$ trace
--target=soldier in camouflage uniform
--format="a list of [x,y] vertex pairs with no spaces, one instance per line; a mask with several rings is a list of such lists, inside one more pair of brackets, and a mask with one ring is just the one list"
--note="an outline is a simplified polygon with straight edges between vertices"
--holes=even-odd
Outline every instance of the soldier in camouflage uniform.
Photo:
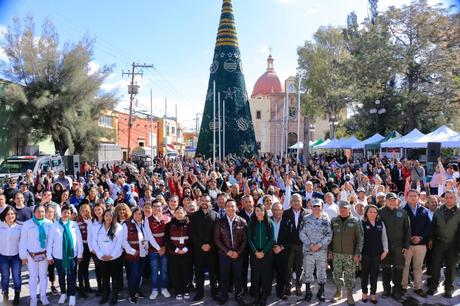
[[344,284],[347,289],[347,301],[348,305],[356,305],[353,296],[353,291],[355,284],[355,271],[356,265],[360,260],[363,243],[363,237],[362,228],[359,220],[354,217],[350,214],[350,203],[347,201],[339,201],[339,215],[331,220],[333,235],[332,241],[330,245],[330,249],[332,256],[334,271],[333,270],[334,281],[336,285],[336,293],[334,297],[333,302],[340,300],[342,296],[342,288]]
[[319,199],[314,199],[312,205],[312,214],[305,216],[302,223],[302,227],[299,232],[299,237],[303,244],[303,260],[304,276],[303,280],[306,284],[305,300],[310,301],[312,297],[312,292],[310,286],[314,279],[313,275],[315,268],[319,287],[317,295],[318,301],[325,302],[324,288],[327,278],[326,270],[327,268],[327,250],[332,238],[332,232],[330,222],[328,215],[323,213],[323,201]]

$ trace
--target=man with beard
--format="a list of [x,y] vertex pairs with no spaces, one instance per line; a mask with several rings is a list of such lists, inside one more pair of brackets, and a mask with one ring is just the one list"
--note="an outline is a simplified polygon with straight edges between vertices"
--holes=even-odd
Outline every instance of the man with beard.
[[196,294],[193,301],[198,301],[202,299],[204,295],[204,277],[205,269],[207,268],[209,272],[210,285],[213,298],[216,298],[217,290],[217,251],[213,237],[215,223],[219,218],[217,213],[212,208],[211,196],[207,195],[203,195],[200,200],[200,209],[191,216],[191,235],[193,243],[193,249],[195,268]]

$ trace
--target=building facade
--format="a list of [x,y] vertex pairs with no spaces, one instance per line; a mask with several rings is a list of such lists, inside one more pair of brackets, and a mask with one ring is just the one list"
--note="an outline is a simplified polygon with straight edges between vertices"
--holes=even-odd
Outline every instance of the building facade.
[[[286,145],[285,103],[286,99],[288,100],[288,125],[287,142],[288,148],[299,141],[303,142],[304,136],[304,119],[302,115],[298,121],[296,80],[293,76],[286,79],[283,87],[275,71],[273,58],[270,54],[267,60],[267,70],[256,82],[251,95],[250,104],[252,118],[254,125],[256,140],[260,153],[282,153]],[[320,138],[324,138],[326,134],[330,129],[329,118],[326,116],[322,116],[315,119],[310,128],[310,140],[316,140]],[[300,123],[300,134],[298,138],[298,123]]]

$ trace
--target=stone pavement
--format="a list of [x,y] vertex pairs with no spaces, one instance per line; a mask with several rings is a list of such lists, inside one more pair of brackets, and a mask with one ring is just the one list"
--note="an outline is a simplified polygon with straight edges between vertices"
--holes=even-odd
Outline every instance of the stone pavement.
[[[453,299],[446,299],[442,297],[443,289],[441,285],[436,296],[423,299],[413,294],[412,289],[408,289],[407,299],[402,305],[408,306],[423,305],[423,306],[460,305],[460,277],[457,277],[456,284],[456,288]],[[209,292],[206,290],[206,298],[199,302],[194,302],[190,300],[186,301],[177,301],[173,298],[166,299],[160,296],[156,301],[151,301],[147,298],[139,301],[140,305],[148,304],[161,306],[166,305],[176,306],[183,305],[218,305],[213,299],[209,297]],[[267,305],[308,305],[301,298],[292,294],[287,301],[283,301],[279,300],[272,294],[268,301]],[[21,294],[21,305],[29,305],[28,274],[23,268],[23,284]],[[392,299],[381,299],[379,294],[383,291],[381,281],[378,282],[378,305],[385,306],[401,305]],[[99,299],[91,295],[86,299],[81,299],[77,297],[77,306],[94,306],[98,305]],[[313,286],[314,297],[310,304],[313,305],[347,305],[345,299],[333,304],[329,300],[324,303],[319,303],[315,298],[317,287]],[[332,279],[328,279],[326,287],[326,298],[331,299],[335,292],[335,288]],[[127,293],[125,289],[119,296],[119,306],[131,305],[127,299]],[[361,290],[355,289],[354,297],[357,302],[356,305],[374,305],[369,302],[366,304],[360,301],[361,294]],[[51,305],[58,305],[58,300],[59,296],[53,296],[48,292],[48,298],[50,301]],[[150,295],[149,281],[144,287],[144,294]],[[96,286],[93,270],[91,273],[91,284],[94,289]],[[230,297],[226,305],[237,305],[235,301]],[[356,280],[356,288],[360,288],[360,279]],[[246,297],[247,302],[252,301],[251,296]],[[13,294],[12,289],[10,289],[10,301]],[[125,280],[125,288],[127,283]],[[193,299],[193,292],[191,296]],[[1,301],[0,304],[3,305]]]

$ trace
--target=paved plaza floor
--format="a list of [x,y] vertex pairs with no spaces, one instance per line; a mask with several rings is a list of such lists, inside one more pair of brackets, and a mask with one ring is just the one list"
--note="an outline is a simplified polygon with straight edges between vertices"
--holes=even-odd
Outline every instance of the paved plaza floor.
[[[443,290],[442,283],[436,296],[421,298],[414,294],[411,288],[406,295],[406,300],[402,305],[407,306],[424,305],[422,306],[456,305],[460,305],[460,278],[458,274],[456,281],[456,288],[452,299],[446,299],[442,297]],[[201,305],[218,305],[211,297],[208,289],[205,293],[206,296],[201,302],[194,302],[191,300],[176,301],[173,297],[167,299],[160,297],[153,301],[146,299],[139,300],[138,304],[143,305]],[[345,298],[337,303],[331,303],[330,300],[333,296],[335,292],[335,288],[332,279],[328,279],[326,287],[326,295],[327,301],[323,303],[318,302],[315,298],[317,287],[313,286],[314,297],[309,304],[310,305],[347,305]],[[266,305],[308,305],[301,297],[298,297],[293,294],[285,301],[279,300],[273,294],[268,300]],[[21,294],[21,305],[29,305],[30,298],[28,284],[28,275],[26,271],[23,272],[23,284]],[[402,304],[390,298],[386,299],[379,298],[383,288],[380,280],[378,286],[378,305],[384,306],[400,305]],[[86,306],[94,306],[99,305],[99,299],[92,295],[85,299],[77,298],[77,305]],[[126,289],[119,294],[119,301],[117,305],[123,306],[128,305],[133,305],[128,302],[128,295]],[[361,294],[361,290],[355,288],[355,295],[356,305],[374,305],[369,302],[365,303],[360,301]],[[54,296],[48,291],[48,299],[52,305],[58,305],[59,296]],[[150,282],[146,280],[143,292],[148,296],[150,293]],[[91,269],[91,284],[94,289],[96,286],[93,271]],[[238,305],[231,297],[226,305]],[[248,303],[253,300],[251,296],[246,296],[245,299]],[[357,277],[356,284],[356,288],[360,287],[360,281]],[[12,298],[13,293],[10,288],[10,301]],[[192,291],[191,298],[195,295]],[[127,285],[125,280],[125,289]]]

